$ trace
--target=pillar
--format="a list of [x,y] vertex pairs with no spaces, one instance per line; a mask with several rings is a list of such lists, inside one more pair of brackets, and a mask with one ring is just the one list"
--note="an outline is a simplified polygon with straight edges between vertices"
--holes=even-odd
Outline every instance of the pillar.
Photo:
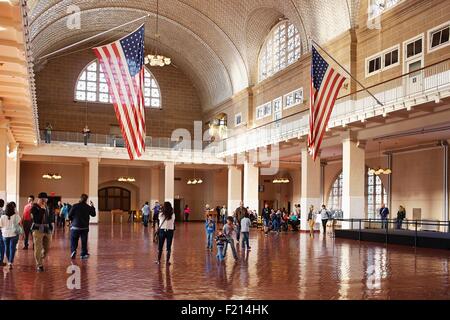
[[[292,183],[292,200],[291,211],[295,211],[294,209],[294,205],[302,203],[301,202],[301,174],[300,170],[296,170],[291,173]],[[301,211],[304,211],[304,207],[303,210]]]
[[307,222],[307,218],[310,206],[313,205],[315,210],[317,212],[322,204],[321,201],[321,168],[320,159],[318,156],[315,161],[312,158],[309,154],[306,148],[303,148],[301,152],[301,208],[302,212],[301,217],[301,230],[309,230]]
[[89,200],[93,202],[97,213],[96,217],[91,217],[90,222],[91,223],[98,223],[99,212],[98,211],[98,189],[99,159],[97,158],[88,158],[89,166],[89,171],[88,190],[88,194]]
[[242,177],[241,170],[236,166],[232,165],[228,167],[228,186],[227,191],[228,195],[227,198],[228,215],[232,215],[233,211],[238,207],[242,198]]
[[6,201],[8,202],[12,201],[16,203],[16,204],[19,209],[19,188],[20,166],[20,160],[18,150],[18,145],[11,145],[10,144],[11,148],[7,154],[7,170],[6,197]]
[[[365,219],[365,178],[366,174],[365,161],[365,155],[364,144],[347,135],[347,136],[343,138],[343,159],[342,163],[343,169],[343,180],[342,201],[343,219]],[[350,227],[350,223],[343,222],[342,227],[344,229]],[[357,227],[355,223],[353,227]]]
[[7,169],[7,141],[8,143],[7,131],[6,127],[0,127],[0,199],[4,199],[6,203],[6,193],[7,187],[6,183],[7,173],[6,175]]
[[259,167],[248,161],[244,161],[244,185],[243,203],[245,207],[249,207],[250,210],[256,210],[256,212],[259,212]]
[[166,162],[165,165],[165,194],[164,192],[165,201],[167,201],[174,205],[174,162]]
[[151,169],[151,179],[150,184],[151,182],[150,189],[150,205],[153,206],[156,201],[161,201],[160,196],[160,169],[161,168],[157,167]]

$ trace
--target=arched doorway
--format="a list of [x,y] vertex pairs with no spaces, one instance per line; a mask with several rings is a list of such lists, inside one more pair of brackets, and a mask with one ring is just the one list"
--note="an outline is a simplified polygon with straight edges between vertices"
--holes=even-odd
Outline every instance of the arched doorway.
[[115,187],[106,187],[98,190],[99,206],[99,211],[109,211],[113,210],[118,209],[125,211],[131,210],[131,192],[125,188],[119,187],[113,186]]

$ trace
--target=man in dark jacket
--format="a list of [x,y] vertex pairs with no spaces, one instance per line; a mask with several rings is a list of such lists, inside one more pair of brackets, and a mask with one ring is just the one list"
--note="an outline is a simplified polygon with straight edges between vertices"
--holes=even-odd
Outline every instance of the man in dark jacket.
[[262,216],[264,228],[265,235],[268,235],[270,223],[270,218],[271,210],[269,207],[268,203],[265,203],[265,205],[262,211]]
[[38,272],[44,272],[43,261],[48,254],[49,248],[50,246],[53,228],[52,219],[47,205],[48,197],[45,192],[39,193],[37,203],[33,204],[31,211],[32,222],[33,222],[31,229],[32,231],[34,247],[34,253]]
[[87,243],[89,228],[89,221],[91,216],[94,217],[96,216],[95,208],[91,200],[89,206],[87,203],[88,197],[86,194],[82,194],[81,197],[80,202],[74,205],[71,209],[69,213],[69,219],[71,222],[71,258],[75,259],[76,255],[76,251],[78,246],[78,242],[81,236],[81,259],[87,259],[89,256],[87,247]]
[[241,220],[245,215],[248,211],[247,212],[247,208],[245,208],[242,201],[240,201],[240,205],[235,211],[234,215],[236,227],[236,239],[239,244],[240,236],[240,224]]

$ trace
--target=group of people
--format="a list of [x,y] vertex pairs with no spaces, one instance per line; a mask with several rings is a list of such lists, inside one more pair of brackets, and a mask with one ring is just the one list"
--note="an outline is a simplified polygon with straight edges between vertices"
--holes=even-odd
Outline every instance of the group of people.
[[[384,229],[388,228],[389,220],[389,210],[384,203],[380,205],[382,206],[379,210],[379,214],[381,218],[381,227]],[[397,212],[397,216],[395,220],[396,229],[402,229],[403,220],[406,219],[406,210],[404,206],[400,205],[398,210]]]
[[[40,192],[35,203],[35,196],[30,195],[24,208],[22,217],[18,214],[16,203],[12,201],[7,203],[4,210],[5,201],[0,198],[0,226],[1,230],[0,235],[2,241],[0,241],[0,266],[6,266],[4,260],[6,255],[9,269],[13,268],[14,259],[18,244],[19,238],[22,234],[24,243],[23,250],[27,250],[29,245],[30,235],[32,235],[35,261],[38,273],[44,271],[43,263],[48,254],[55,224],[65,226],[65,219],[61,222],[62,218],[55,221],[55,215],[52,211],[52,206],[48,204],[48,195],[44,192]],[[89,256],[87,243],[89,228],[89,217],[95,217],[96,213],[93,203],[87,204],[88,196],[82,193],[79,203],[69,207],[69,205],[58,203],[61,218],[65,215],[64,211],[68,210],[67,215],[70,225],[71,258],[75,260],[79,239],[81,238],[82,249],[81,250],[81,258],[86,260]]]
[[[52,125],[49,123],[47,123],[45,128],[44,135],[45,139],[45,143],[50,144],[51,142],[52,133],[53,129]],[[84,145],[88,146],[87,145],[90,137],[91,132],[87,124],[86,125],[82,130]]]

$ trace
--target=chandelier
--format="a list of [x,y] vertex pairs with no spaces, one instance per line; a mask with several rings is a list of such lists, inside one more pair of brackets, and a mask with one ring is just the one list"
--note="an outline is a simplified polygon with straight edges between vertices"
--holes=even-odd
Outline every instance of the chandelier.
[[[376,167],[378,168],[369,168],[368,173],[372,175],[377,175],[385,174],[387,175],[392,173],[392,170],[389,168],[381,168],[381,166]],[[379,142],[379,151],[378,153],[379,163],[381,163],[381,142]]]
[[[166,65],[170,65],[171,61],[171,58],[165,56],[157,53],[157,49],[155,49],[155,54],[150,54],[145,57],[144,58],[144,62],[145,64],[149,64],[151,66],[158,66],[162,67]],[[159,0],[157,0],[156,21],[155,45],[156,48],[159,41],[160,36],[158,32],[159,28],[158,29],[159,23]]]
[[60,174],[54,173],[46,173],[48,174],[43,174],[42,177],[43,179],[54,180],[58,180],[62,179],[62,176]]
[[196,177],[195,170],[194,168],[194,177],[193,179],[189,179],[187,182],[188,185],[192,185],[201,184],[203,183],[203,180],[200,178],[194,178]]
[[119,177],[117,180],[117,181],[122,182],[134,182],[137,180],[133,177],[129,177],[121,176],[123,177]]
[[290,182],[290,180],[286,178],[277,178],[273,180],[272,183],[277,184],[285,184]]

